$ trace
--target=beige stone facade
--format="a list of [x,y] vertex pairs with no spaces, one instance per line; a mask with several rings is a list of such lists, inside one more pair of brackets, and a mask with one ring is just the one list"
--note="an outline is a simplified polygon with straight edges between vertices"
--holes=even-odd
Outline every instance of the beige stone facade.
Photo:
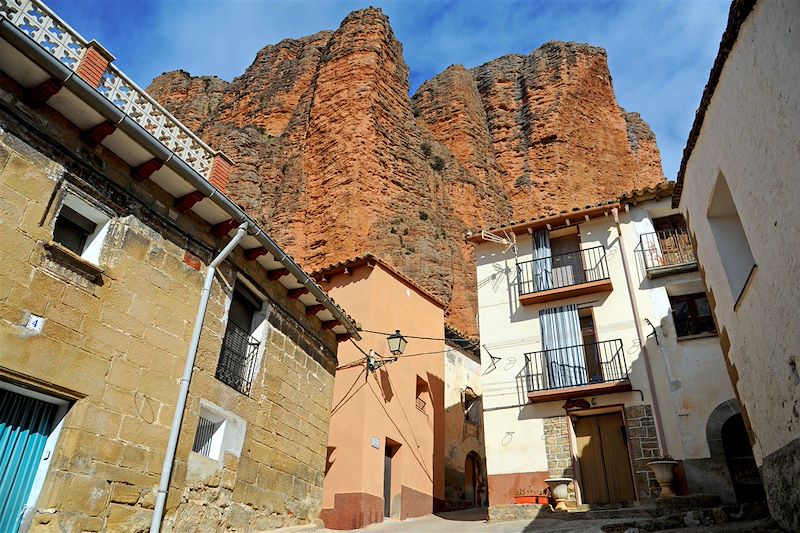
[[[158,484],[207,265],[228,240],[224,234],[213,236],[208,222],[195,212],[178,210],[175,197],[151,180],[133,180],[134,169],[110,147],[88,143],[85,132],[43,102],[31,103],[30,90],[3,73],[0,77],[0,389],[3,399],[35,405],[53,412],[39,430],[42,446],[25,466],[31,482],[14,510],[24,531],[147,531],[150,526]],[[316,522],[319,516],[337,348],[337,328],[353,324],[331,318],[327,307],[311,314],[308,290],[287,288],[280,280],[295,279],[287,272],[274,273],[240,246],[218,268],[211,290],[179,438],[162,527],[164,531],[249,531]],[[244,286],[259,301],[252,335],[248,340],[248,388],[243,393],[217,378],[234,287]],[[76,205],[86,206],[85,214],[103,218],[85,249],[96,247],[95,256],[77,255],[56,235],[61,217]],[[213,421],[215,452],[199,449],[201,419]],[[9,410],[0,411],[7,423]]]

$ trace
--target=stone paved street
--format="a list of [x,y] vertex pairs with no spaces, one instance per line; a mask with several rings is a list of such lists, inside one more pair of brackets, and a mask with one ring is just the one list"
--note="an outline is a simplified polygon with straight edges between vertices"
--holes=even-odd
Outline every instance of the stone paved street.
[[[356,531],[366,533],[467,533],[477,532],[510,533],[546,532],[563,533],[644,533],[643,529],[629,528],[625,523],[630,524],[630,519],[567,520],[548,518],[528,519],[487,523],[485,509],[473,509],[473,510],[444,513],[401,521],[396,519],[390,519],[380,524],[374,524]],[[735,523],[728,523],[711,526],[681,528],[668,530],[671,533],[764,533],[779,532],[772,521],[768,519]],[[323,528],[314,530],[314,533],[337,533],[337,530]]]

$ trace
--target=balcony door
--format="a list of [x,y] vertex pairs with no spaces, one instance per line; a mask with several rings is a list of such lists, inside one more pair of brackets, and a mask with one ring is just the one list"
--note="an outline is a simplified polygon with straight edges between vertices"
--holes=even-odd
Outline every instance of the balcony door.
[[663,258],[662,261],[664,265],[679,265],[686,262],[687,251],[692,249],[691,244],[683,215],[678,214],[654,219],[653,220],[654,228],[658,237],[658,244]]
[[579,316],[583,346],[587,372],[588,381],[591,383],[603,381],[603,377],[596,331],[592,310],[590,307],[579,310]]
[[550,243],[552,254],[552,278],[554,287],[564,287],[583,283],[585,282],[584,267],[582,261],[580,250],[580,236],[576,234],[551,239]]
[[632,501],[636,499],[627,444],[627,434],[621,414],[617,411],[593,416],[581,416],[576,418],[574,424],[580,473],[580,486],[584,503],[600,504]]

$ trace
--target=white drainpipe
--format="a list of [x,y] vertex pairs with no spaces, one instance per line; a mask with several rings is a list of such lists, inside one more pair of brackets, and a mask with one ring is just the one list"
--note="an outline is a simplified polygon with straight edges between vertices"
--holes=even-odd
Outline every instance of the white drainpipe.
[[656,427],[658,440],[661,450],[661,455],[668,455],[667,443],[662,423],[660,409],[649,358],[649,354],[646,343],[647,338],[644,334],[641,324],[642,320],[640,316],[638,305],[635,295],[632,277],[626,254],[626,250],[620,225],[618,208],[614,207],[612,211],[618,236],[624,272],[625,274],[630,302],[634,316],[634,321],[639,341],[641,347],[653,405],[653,416]]
[[160,478],[150,529],[150,533],[159,533],[163,516],[170,479],[191,378],[211,289],[217,267],[231,252],[246,234],[249,224],[248,222],[243,222],[232,239],[219,254],[216,258],[212,260],[208,267],[195,320],[183,374],[180,383],[180,388]]

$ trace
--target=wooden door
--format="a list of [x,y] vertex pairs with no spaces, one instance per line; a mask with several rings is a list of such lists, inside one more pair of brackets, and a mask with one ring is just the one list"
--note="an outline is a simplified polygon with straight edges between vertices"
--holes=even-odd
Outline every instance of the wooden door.
[[570,235],[568,236],[551,239],[552,267],[553,287],[558,288],[583,283],[585,282],[584,269],[580,252],[580,235]]
[[635,493],[630,466],[626,433],[622,417],[618,412],[592,416],[580,417],[575,425],[578,457],[581,473],[581,487],[585,503],[609,503],[635,500]]

